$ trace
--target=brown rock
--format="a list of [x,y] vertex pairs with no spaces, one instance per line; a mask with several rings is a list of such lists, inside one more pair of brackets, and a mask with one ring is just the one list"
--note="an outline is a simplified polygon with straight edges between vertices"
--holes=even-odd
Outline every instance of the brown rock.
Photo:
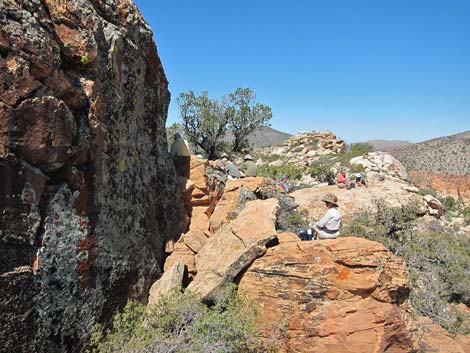
[[237,207],[241,190],[243,187],[254,192],[266,182],[266,178],[256,177],[250,177],[242,179],[228,181],[223,194],[209,220],[210,227],[210,231],[214,233],[230,220],[228,219],[230,214],[235,211]]
[[168,271],[174,264],[178,262],[181,257],[185,266],[188,272],[189,277],[192,278],[195,276],[196,272],[195,253],[181,240],[177,241],[174,246],[174,250],[171,254],[165,261],[164,268],[163,267],[164,272]]
[[206,235],[202,231],[198,230],[192,230],[194,231],[190,231],[183,235],[182,240],[183,238],[183,241],[193,252],[198,253],[206,241],[207,239]]
[[197,293],[205,300],[211,300],[214,293],[223,284],[231,281],[256,258],[264,254],[266,250],[266,244],[276,238],[275,221],[275,214],[278,208],[278,202],[276,198],[266,200],[257,200],[249,202],[234,221],[219,230],[207,240],[196,256],[196,263],[197,275],[187,288]]
[[192,210],[191,217],[191,221],[189,230],[194,231],[198,230],[202,231],[206,234],[209,234],[209,219],[206,213],[207,207],[203,206],[201,207],[193,207]]
[[165,271],[161,278],[158,280],[151,286],[149,294],[148,305],[153,305],[157,303],[160,297],[169,295],[172,291],[181,289],[183,280],[184,270],[184,262],[181,256],[167,271]]
[[0,143],[8,150],[14,153],[19,157],[32,164],[40,167],[46,171],[51,171],[60,168],[66,161],[72,152],[72,140],[76,134],[76,125],[72,114],[64,102],[52,97],[40,97],[42,98],[29,99],[22,102],[18,108],[12,110],[3,105],[0,109]]
[[[403,261],[390,253],[380,244],[360,238],[340,238],[335,240],[286,242],[269,249],[264,256],[254,261],[240,280],[239,291],[246,293],[258,307],[258,323],[264,337],[269,337],[275,325],[284,325],[287,330],[285,338],[281,339],[283,352],[409,352],[416,348],[415,328],[412,324],[412,317],[409,312],[408,294],[409,290],[408,275]],[[396,276],[390,284],[390,274]]]
[[439,326],[433,323],[431,319],[427,317],[419,317],[420,326],[423,331],[420,343],[420,348],[421,352],[446,353],[470,353],[470,337],[461,335],[454,336]]

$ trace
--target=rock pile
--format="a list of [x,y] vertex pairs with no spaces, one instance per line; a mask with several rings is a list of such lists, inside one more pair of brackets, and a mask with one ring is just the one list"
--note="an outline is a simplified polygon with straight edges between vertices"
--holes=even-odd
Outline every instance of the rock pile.
[[365,172],[369,178],[381,175],[394,177],[405,181],[409,181],[409,177],[407,172],[404,166],[395,158],[389,154],[385,152],[375,151],[377,152],[371,152],[364,155],[353,158],[349,161],[352,166],[360,166],[364,168]]
[[261,161],[274,155],[278,155],[280,158],[268,164],[276,166],[293,163],[301,167],[307,167],[313,162],[326,155],[345,152],[345,141],[337,139],[335,135],[329,131],[317,132],[313,132],[306,132],[293,136],[287,140],[280,146],[273,146],[260,149],[255,149],[253,153],[260,157]]

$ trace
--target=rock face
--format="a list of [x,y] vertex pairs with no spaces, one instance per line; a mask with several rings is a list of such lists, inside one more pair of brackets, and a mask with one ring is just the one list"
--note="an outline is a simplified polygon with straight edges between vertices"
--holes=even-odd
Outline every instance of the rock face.
[[149,28],[132,2],[127,0],[110,0],[34,1],[2,0],[0,4],[0,220],[0,293],[0,328],[2,343],[1,352],[76,352],[82,350],[94,322],[107,322],[116,309],[123,306],[129,297],[145,300],[151,283],[160,275],[166,241],[181,234],[179,223],[184,217],[183,203],[176,192],[174,169],[167,152],[165,123],[169,100],[168,84]]
[[281,242],[278,246],[268,249],[264,256],[256,260],[243,275],[239,284],[239,291],[246,293],[258,307],[258,323],[264,337],[269,338],[279,325],[285,331],[281,343],[283,352],[313,353],[318,352],[410,352],[417,348],[416,331],[408,302],[409,280],[405,264],[400,258],[394,256],[378,243],[358,238],[338,238],[340,239],[308,242],[295,241]]

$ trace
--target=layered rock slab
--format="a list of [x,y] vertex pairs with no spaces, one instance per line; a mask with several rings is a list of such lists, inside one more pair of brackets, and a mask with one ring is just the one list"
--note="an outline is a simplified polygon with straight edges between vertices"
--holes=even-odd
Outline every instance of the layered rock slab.
[[255,260],[266,252],[266,245],[276,238],[275,222],[276,218],[275,214],[279,206],[277,199],[249,201],[236,219],[220,229],[206,241],[196,256],[196,268],[197,274],[195,278],[189,285],[187,289],[196,292],[206,301],[212,300],[215,293],[223,284],[233,281],[237,275]]
[[268,338],[280,327],[286,336],[281,339],[282,351],[303,353],[332,352],[409,352],[416,348],[415,330],[407,298],[410,290],[406,268],[402,260],[388,252],[381,244],[358,238],[339,238],[341,239],[307,242],[283,242],[273,248],[269,248],[264,256],[254,261],[241,278],[238,291],[248,294],[258,308],[258,324],[264,337]]

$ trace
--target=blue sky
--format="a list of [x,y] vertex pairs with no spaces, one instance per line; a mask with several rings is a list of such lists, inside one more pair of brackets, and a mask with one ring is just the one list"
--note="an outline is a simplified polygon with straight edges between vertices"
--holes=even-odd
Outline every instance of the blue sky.
[[192,90],[198,93],[206,89],[211,97],[220,97],[239,87],[250,87],[257,95],[257,100],[273,108],[272,128],[291,133],[303,131],[328,129],[350,142],[372,139],[403,139],[415,142],[463,131],[470,129],[470,0],[464,0],[289,0],[240,0],[236,1],[194,0],[136,0],[137,5],[152,28],[173,96],[167,123],[178,121],[179,115],[175,99],[180,92]]

